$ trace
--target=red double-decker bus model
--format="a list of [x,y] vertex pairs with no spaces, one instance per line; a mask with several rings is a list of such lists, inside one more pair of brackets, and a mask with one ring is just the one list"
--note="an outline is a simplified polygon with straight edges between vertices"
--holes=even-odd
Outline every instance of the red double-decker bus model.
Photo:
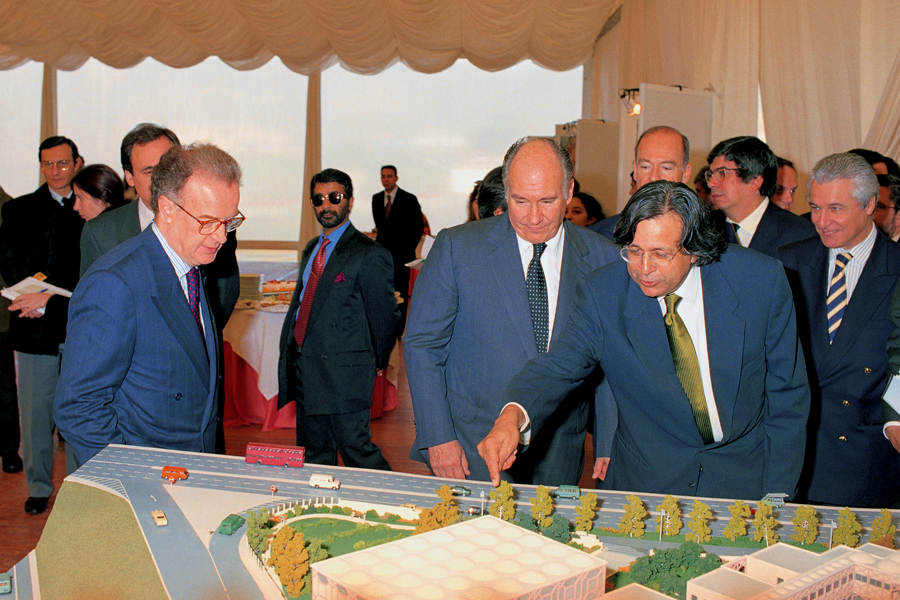
[[250,463],[281,466],[288,467],[303,467],[305,459],[305,448],[297,446],[249,442],[246,448],[245,462]]

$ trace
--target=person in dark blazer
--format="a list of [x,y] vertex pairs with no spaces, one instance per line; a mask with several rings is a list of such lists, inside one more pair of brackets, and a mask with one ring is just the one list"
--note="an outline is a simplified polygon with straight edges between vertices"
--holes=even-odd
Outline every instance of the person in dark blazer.
[[753,136],[741,136],[720,141],[706,157],[710,167],[707,178],[713,204],[717,210],[713,214],[715,226],[722,232],[726,240],[777,258],[780,247],[793,242],[816,237],[815,229],[810,221],[782,209],[769,200],[776,190],[778,169],[776,156],[764,142]]
[[[23,464],[18,452],[20,441],[20,434],[16,382],[13,351],[9,339],[9,330],[10,314],[8,310],[10,301],[5,298],[0,298],[0,460],[2,460],[2,470],[7,473],[15,473],[22,470]],[[13,198],[0,187],[0,207]],[[6,283],[0,274],[0,287],[6,287]],[[2,210],[0,210],[0,224],[2,224]]]
[[[48,283],[72,291],[78,281],[78,242],[84,221],[73,208],[75,199],[72,195],[71,180],[84,164],[76,145],[66,137],[54,136],[42,141],[39,151],[40,166],[47,182],[30,194],[11,200],[3,206],[0,230],[0,272],[7,283],[13,285],[39,272],[45,274]],[[32,293],[19,295],[8,308],[11,313],[9,339],[15,352],[24,467],[29,493],[24,509],[28,514],[44,512],[53,489],[52,474],[53,452],[53,397],[59,373],[60,345],[65,341],[68,297],[46,293]]]
[[217,392],[223,381],[218,367],[221,351],[215,320],[198,266],[211,263],[226,240],[226,235],[245,220],[238,209],[241,172],[234,158],[213,145],[199,145],[171,147],[161,158],[153,173],[151,206],[155,214],[154,222],[137,236],[127,240],[97,260],[86,273],[72,297],[67,344],[55,404],[57,425],[73,448],[80,465],[111,443],[147,446],[199,452],[214,452],[217,426]]
[[[394,268],[394,284],[404,301],[401,305],[402,318],[405,322],[408,304],[410,271],[405,264],[416,259],[416,249],[424,230],[424,221],[421,208],[416,196],[396,186],[398,178],[396,166],[386,165],[381,168],[381,181],[385,191],[374,194],[372,198],[372,212],[377,232],[376,241],[388,249],[393,258]],[[390,208],[385,196],[391,197]]]
[[861,507],[896,507],[900,499],[900,456],[883,433],[882,396],[888,376],[887,342],[892,329],[890,318],[891,299],[900,275],[900,248],[875,228],[872,217],[879,189],[875,173],[862,157],[850,153],[827,156],[815,164],[807,184],[812,220],[820,236],[782,248],[781,257],[791,281],[798,312],[799,330],[806,354],[812,394],[807,450],[799,497],[802,502]]
[[[531,362],[511,382],[502,399],[525,407],[506,406],[479,450],[496,482],[498,470],[514,461],[515,442],[528,414],[533,438],[540,438],[545,417],[567,393],[598,365],[604,370],[619,411],[605,487],[651,493],[732,498],[759,498],[772,491],[794,495],[800,473],[809,401],[809,388],[798,338],[793,303],[783,267],[771,258],[725,243],[709,222],[707,207],[687,185],[658,181],[642,186],[624,209],[615,233],[624,260],[592,272],[577,286],[575,309],[555,349]],[[694,378],[675,363],[694,361]],[[671,302],[677,315],[664,316]]]
[[297,427],[297,444],[306,448],[306,460],[310,463],[336,465],[339,452],[346,466],[390,470],[379,448],[371,441],[370,416],[373,389],[377,370],[386,368],[396,337],[400,314],[394,293],[392,258],[387,250],[355,229],[348,218],[353,205],[352,181],[346,173],[335,169],[327,169],[313,176],[310,185],[310,197],[323,233],[309,242],[303,252],[300,267],[302,278],[295,290],[281,334],[278,370],[280,407],[296,401]]
[[[547,325],[552,350],[569,314],[575,309],[575,284],[585,274],[618,258],[614,246],[602,237],[563,220],[568,202],[572,195],[572,166],[567,153],[551,141],[522,139],[511,147],[504,160],[509,208],[505,214],[445,230],[439,234],[418,277],[405,342],[405,360],[416,421],[416,438],[409,457],[425,462],[437,476],[487,480],[488,472],[476,457],[475,445],[487,432],[499,407],[501,391],[530,358],[547,351],[547,343],[538,344],[527,289],[526,272],[534,255],[533,244],[547,243],[540,260],[547,283],[545,294],[553,321]],[[506,476],[517,482],[552,485],[577,483],[582,473],[585,433],[588,426],[588,401],[593,398],[598,383],[594,380],[570,396],[553,418],[553,434],[535,442],[523,456],[523,463]]]

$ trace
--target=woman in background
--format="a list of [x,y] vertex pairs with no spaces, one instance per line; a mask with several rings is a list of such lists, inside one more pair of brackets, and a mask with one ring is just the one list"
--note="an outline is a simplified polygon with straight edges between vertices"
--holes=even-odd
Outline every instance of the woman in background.
[[122,181],[114,170],[106,165],[100,164],[85,166],[72,180],[72,185],[76,201],[73,207],[85,221],[91,220],[106,210],[110,210],[126,204],[124,197],[124,187]]
[[567,208],[565,218],[571,222],[580,226],[586,227],[604,219],[602,209],[598,201],[592,196],[584,192],[576,192],[573,197]]

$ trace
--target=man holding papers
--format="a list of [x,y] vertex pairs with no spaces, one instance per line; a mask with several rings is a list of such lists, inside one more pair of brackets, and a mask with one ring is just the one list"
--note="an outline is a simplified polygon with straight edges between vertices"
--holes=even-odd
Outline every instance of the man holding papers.
[[[39,272],[47,276],[47,282],[68,290],[74,289],[79,277],[79,241],[84,221],[73,208],[71,181],[83,164],[75,144],[67,138],[56,136],[43,141],[39,150],[39,161],[46,183],[33,193],[11,200],[3,206],[0,230],[0,270],[5,281],[11,285]],[[43,513],[53,489],[51,477],[53,449],[53,402],[60,366],[60,346],[65,340],[68,298],[46,293],[21,294],[8,309],[13,312],[9,332],[12,347],[17,356],[18,399],[20,412],[24,467],[29,490],[25,511],[31,514]]]

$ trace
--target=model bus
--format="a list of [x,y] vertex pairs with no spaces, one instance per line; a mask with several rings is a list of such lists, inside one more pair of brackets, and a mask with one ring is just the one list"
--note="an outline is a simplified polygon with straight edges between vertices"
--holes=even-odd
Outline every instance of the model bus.
[[251,463],[289,467],[303,467],[305,459],[305,448],[296,446],[249,442],[246,448],[245,463]]

